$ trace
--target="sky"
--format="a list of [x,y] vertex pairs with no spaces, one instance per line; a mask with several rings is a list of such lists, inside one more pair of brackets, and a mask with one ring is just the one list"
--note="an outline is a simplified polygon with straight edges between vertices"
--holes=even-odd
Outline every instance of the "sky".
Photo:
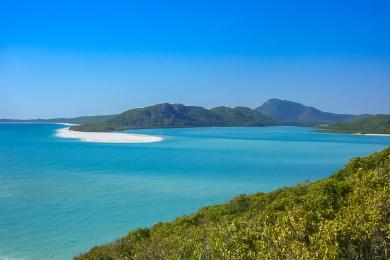
[[209,108],[222,105],[257,107],[270,98],[288,99],[327,111],[339,113],[390,113],[390,2],[375,0],[341,0],[253,1],[247,0],[147,1],[98,1],[61,1],[28,1],[0,1],[0,118],[46,118],[118,113],[128,109],[166,102],[203,106]]

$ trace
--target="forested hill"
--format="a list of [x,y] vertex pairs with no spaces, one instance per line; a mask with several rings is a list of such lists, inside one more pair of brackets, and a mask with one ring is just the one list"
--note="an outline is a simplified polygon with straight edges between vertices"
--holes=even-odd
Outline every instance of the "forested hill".
[[358,133],[367,134],[365,133],[374,134],[390,134],[390,115],[376,115],[351,121],[347,122],[343,122],[332,124],[328,127],[330,132],[341,132]]
[[278,99],[274,98],[269,100],[259,107],[253,110],[247,107],[239,107],[231,108],[222,106],[211,109],[207,109],[199,106],[187,106],[180,104],[172,104],[166,103],[140,108],[131,109],[120,114],[96,116],[84,116],[73,118],[38,119],[24,120],[0,119],[0,122],[31,122],[54,123],[69,123],[82,125],[72,127],[73,130],[86,131],[112,131],[132,129],[153,128],[187,127],[228,126],[256,126],[279,125],[314,126],[322,124],[331,124],[341,122],[346,122],[371,116],[367,114],[360,115],[338,114],[321,111],[313,107],[306,106],[292,101]]
[[269,100],[255,110],[281,123],[287,124],[298,125],[306,125],[310,126],[318,124],[325,124],[339,122],[343,121],[350,120],[367,116],[367,115],[336,114],[335,113],[325,112],[313,107],[306,106],[302,104],[291,101],[286,100],[282,100],[274,98]]
[[132,109],[122,113],[108,120],[101,122],[81,125],[72,127],[73,130],[86,131],[110,131],[132,129],[157,128],[184,127],[222,126],[259,126],[272,125],[276,122],[260,113],[249,108],[243,107],[230,108],[226,107],[219,107],[208,110],[202,107],[194,106],[185,106],[181,104],[172,104],[164,103],[156,105],[140,108]]
[[282,188],[270,193],[262,193],[238,196],[226,204],[202,208],[193,215],[181,217],[172,222],[158,224],[150,228],[139,229],[131,232],[126,236],[106,245],[95,247],[89,252],[75,258],[80,259],[287,259],[389,259],[390,255],[390,147],[364,158],[354,158],[342,169],[325,179],[288,188]]

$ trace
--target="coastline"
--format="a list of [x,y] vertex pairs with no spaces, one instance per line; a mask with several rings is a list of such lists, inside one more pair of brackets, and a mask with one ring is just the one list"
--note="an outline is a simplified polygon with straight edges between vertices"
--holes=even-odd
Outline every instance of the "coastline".
[[65,123],[54,123],[57,124],[68,126],[79,126],[79,124]]
[[[122,133],[112,132],[88,132],[74,131],[69,129],[71,128],[68,127],[57,130],[56,136],[62,138],[66,138],[79,139],[84,142],[112,143],[145,143],[158,142],[163,140],[163,138],[158,136],[139,134]],[[63,125],[71,125],[69,124],[64,124],[60,123]]]
[[335,130],[331,129],[317,129],[319,130],[314,130],[314,132],[325,133],[345,134],[348,134],[360,136],[377,136],[386,137],[390,137],[390,134],[380,133],[362,133],[350,131]]
[[371,134],[367,133],[367,134],[358,133],[354,133],[353,135],[357,135],[372,136],[390,136],[390,134]]

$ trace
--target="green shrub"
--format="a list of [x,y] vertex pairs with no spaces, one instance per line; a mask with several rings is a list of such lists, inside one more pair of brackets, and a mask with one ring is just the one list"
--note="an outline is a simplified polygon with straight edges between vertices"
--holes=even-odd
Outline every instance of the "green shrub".
[[283,188],[270,193],[258,193],[251,195],[240,195],[224,205],[212,206],[201,209],[196,213],[190,216],[181,217],[172,222],[158,224],[148,229],[139,229],[130,233],[125,237],[107,245],[95,247],[85,254],[79,256],[74,259],[390,259],[390,148],[363,158],[356,158],[347,163],[345,167],[328,178],[311,183],[302,184],[289,188]]

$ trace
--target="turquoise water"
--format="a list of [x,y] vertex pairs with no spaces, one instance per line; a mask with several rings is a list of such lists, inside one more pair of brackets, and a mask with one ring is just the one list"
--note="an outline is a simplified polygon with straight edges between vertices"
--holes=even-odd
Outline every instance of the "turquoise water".
[[344,134],[330,134],[310,132],[310,128],[284,127],[244,128],[204,128],[132,131],[144,133],[161,134],[166,138],[164,142],[144,144],[115,144],[87,143],[72,139],[62,139],[55,136],[55,131],[64,126],[45,124],[0,124],[0,259],[69,259],[95,245],[105,243],[125,234],[135,227],[148,226],[158,222],[171,220],[180,215],[190,213],[205,205],[224,202],[237,194],[272,190],[278,187],[290,185],[307,180],[315,180],[329,175],[354,156],[362,156],[390,145],[390,137],[355,136]]

